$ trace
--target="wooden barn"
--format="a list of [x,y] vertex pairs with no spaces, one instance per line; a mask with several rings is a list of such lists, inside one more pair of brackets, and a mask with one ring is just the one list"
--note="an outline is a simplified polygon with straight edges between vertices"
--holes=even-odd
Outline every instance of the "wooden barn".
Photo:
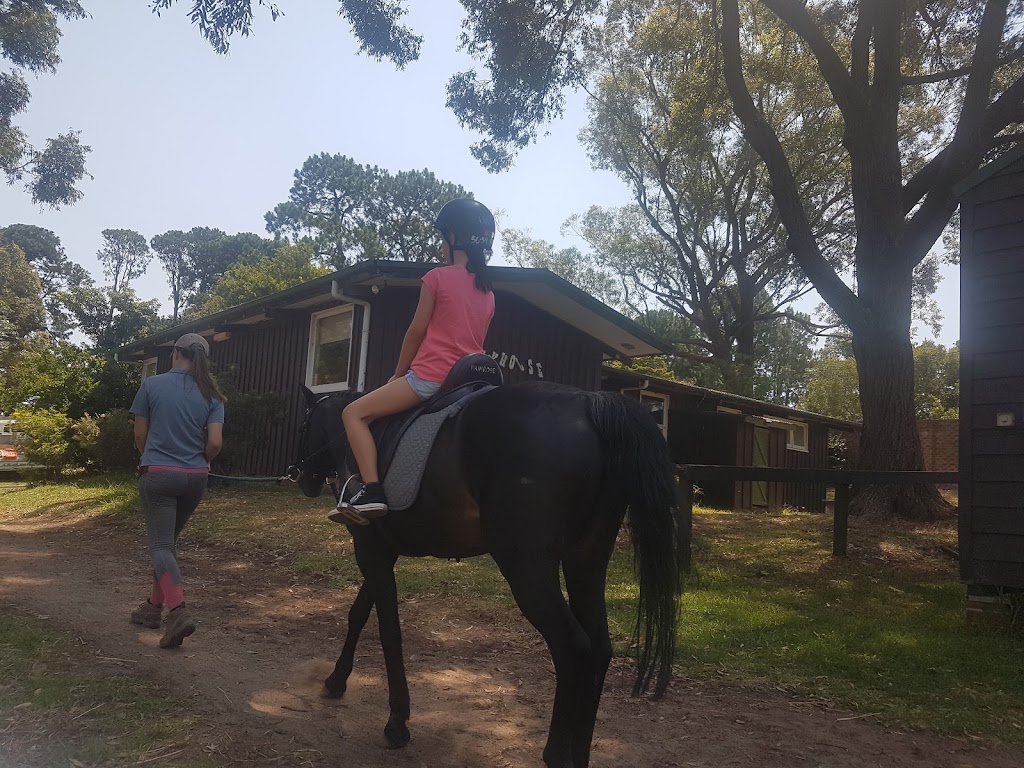
[[959,542],[961,574],[976,599],[1004,588],[1024,589],[1024,146],[1019,146],[983,168],[960,188],[961,286],[961,356]]
[[[740,396],[606,366],[602,376],[602,388],[631,395],[650,407],[667,438],[674,461],[678,464],[713,464],[739,466],[800,468],[828,468],[830,433],[845,438],[860,429],[858,424]],[[822,484],[718,481],[705,483],[700,489],[702,504],[717,508],[777,510],[786,507],[816,512],[824,512],[826,487]]]
[[[122,348],[117,358],[142,364],[144,376],[168,370],[173,341],[184,332],[199,332],[211,342],[211,357],[229,391],[226,449],[213,468],[226,475],[279,476],[294,459],[303,406],[300,388],[303,384],[316,392],[372,389],[386,382],[393,372],[404,334],[416,306],[421,276],[434,265],[387,261],[368,261],[258,300],[171,328]],[[486,341],[486,352],[498,360],[508,382],[540,378],[586,389],[620,391],[643,400],[659,421],[678,462],[810,467],[827,466],[826,446],[829,429],[851,432],[856,425],[672,381],[638,379],[637,375],[604,366],[607,361],[662,353],[669,347],[639,325],[547,270],[492,267],[497,311]],[[705,488],[704,502],[726,508],[778,508],[786,505],[820,511],[824,503],[824,488],[790,487],[782,484],[741,483]]]
[[[164,331],[123,347],[117,359],[142,363],[144,376],[167,371],[174,340],[186,331],[200,333],[211,342],[211,358],[228,387],[228,420],[224,455],[215,463],[215,470],[227,474],[264,476],[279,475],[296,457],[297,434],[303,412],[301,384],[317,392],[373,389],[385,383],[393,373],[404,334],[415,310],[422,275],[435,265],[387,261],[367,261],[278,293]],[[668,347],[639,325],[547,270],[495,267],[490,270],[495,284],[496,311],[486,342],[486,351],[500,363],[507,382],[542,379],[594,390],[599,389],[602,360],[663,353]],[[232,413],[244,415],[232,422]]]

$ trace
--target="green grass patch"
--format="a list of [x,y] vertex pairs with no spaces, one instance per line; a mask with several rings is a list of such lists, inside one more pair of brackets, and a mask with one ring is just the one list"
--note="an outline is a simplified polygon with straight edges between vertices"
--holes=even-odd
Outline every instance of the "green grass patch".
[[[699,509],[695,521],[697,576],[686,587],[678,630],[680,675],[758,690],[783,689],[801,697],[815,697],[861,713],[876,713],[888,722],[955,735],[969,734],[1010,743],[1024,743],[1024,644],[1019,633],[973,630],[965,626],[965,590],[955,566],[939,548],[956,544],[955,520],[933,525],[851,526],[849,558],[831,558],[831,519],[821,515],[733,513]],[[347,529],[325,519],[330,498],[306,499],[293,488],[280,489],[263,487],[213,489],[185,533],[190,542],[258,556],[295,575],[345,587],[360,581]],[[500,610],[513,609],[508,588],[490,557],[479,557],[457,563],[427,558],[399,560],[397,575],[402,598],[471,599],[491,602]],[[26,490],[13,507],[0,495],[0,519],[5,514],[59,515],[64,503],[80,510],[95,502],[105,525],[139,517],[130,481],[108,484],[94,483],[58,492],[42,487]],[[607,580],[610,628],[617,652],[627,653],[637,598],[629,545],[625,541],[614,554]]]
[[160,688],[137,676],[119,671],[115,664],[102,665],[78,650],[68,637],[49,628],[45,619],[27,616],[8,607],[0,607],[0,714],[0,764],[14,766],[93,765],[114,766],[134,764],[144,754],[155,755],[175,748],[189,732],[193,722],[180,714],[187,711],[187,702],[167,697]]

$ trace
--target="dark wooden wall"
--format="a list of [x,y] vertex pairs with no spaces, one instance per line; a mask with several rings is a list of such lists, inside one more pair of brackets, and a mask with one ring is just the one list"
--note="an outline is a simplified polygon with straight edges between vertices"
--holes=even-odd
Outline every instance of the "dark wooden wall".
[[[961,362],[959,533],[962,577],[970,583],[1024,588],[1024,160],[1019,160],[969,191],[961,201]],[[1012,415],[1014,426],[997,427],[996,420],[999,413]]]
[[[602,348],[596,340],[581,331],[542,311],[515,295],[498,290],[495,296],[495,315],[485,342],[485,352],[496,355],[507,383],[543,379],[591,390],[599,389]],[[368,358],[367,387],[373,388],[385,383],[394,372],[406,329],[413,316],[418,296],[418,289],[413,287],[389,287],[373,298]]]
[[[233,385],[242,393],[273,393],[280,397],[280,410],[258,441],[232,457],[230,467],[214,465],[214,471],[257,476],[280,475],[296,457],[298,433],[304,411],[301,388],[305,380],[311,313],[337,303],[332,301],[328,305],[279,312],[273,319],[242,329],[233,330],[227,340],[211,343],[211,359],[219,373],[230,375]],[[590,390],[598,389],[603,348],[595,339],[543,312],[513,294],[496,293],[496,314],[486,341],[486,350],[504,360],[503,372],[507,382],[541,378]],[[368,338],[366,387],[372,389],[384,384],[394,372],[404,335],[415,310],[418,288],[393,286],[367,298],[371,301],[370,333]],[[363,312],[357,307],[353,320],[351,375],[355,379],[358,370]],[[165,372],[170,366],[170,347],[159,351],[158,372]],[[226,407],[226,422],[233,418],[230,399]]]

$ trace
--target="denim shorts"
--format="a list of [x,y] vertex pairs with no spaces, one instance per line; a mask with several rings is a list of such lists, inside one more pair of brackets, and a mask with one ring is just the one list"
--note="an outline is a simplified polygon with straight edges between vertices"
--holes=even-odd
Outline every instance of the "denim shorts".
[[405,378],[412,390],[421,401],[425,401],[437,393],[441,387],[441,383],[437,383],[424,380],[417,376],[410,370],[405,374]]

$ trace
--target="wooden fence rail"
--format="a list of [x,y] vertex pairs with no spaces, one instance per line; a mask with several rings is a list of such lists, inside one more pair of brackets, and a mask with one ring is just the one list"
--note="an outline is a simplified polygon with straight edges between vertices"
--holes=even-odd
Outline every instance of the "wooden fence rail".
[[693,510],[693,486],[695,482],[711,480],[740,481],[757,481],[824,484],[836,488],[833,519],[833,556],[845,557],[847,553],[849,503],[855,488],[874,485],[926,483],[931,484],[959,484],[959,472],[833,470],[691,464],[678,466],[680,500],[679,507],[679,524],[683,547],[682,557],[684,570],[690,572]]

